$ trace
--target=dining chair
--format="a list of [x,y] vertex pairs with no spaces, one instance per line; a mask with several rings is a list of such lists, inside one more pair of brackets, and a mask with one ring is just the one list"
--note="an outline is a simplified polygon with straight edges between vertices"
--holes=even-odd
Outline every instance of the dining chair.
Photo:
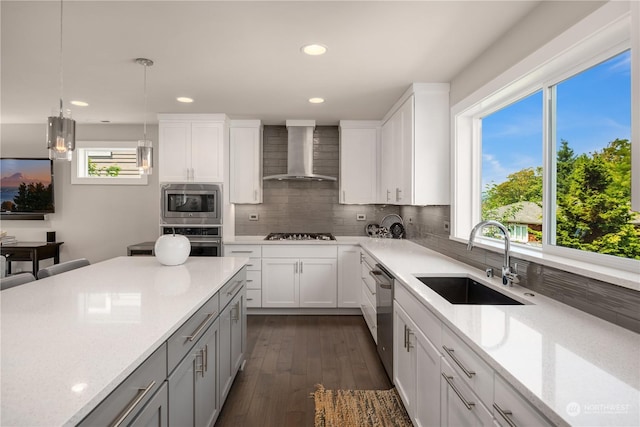
[[40,269],[37,273],[37,278],[41,279],[59,274],[65,272],[72,270],[90,265],[90,262],[85,258],[81,258],[73,260],[64,262]]
[[36,280],[32,273],[28,272],[23,272],[0,278],[0,290],[4,290],[20,285],[31,282]]

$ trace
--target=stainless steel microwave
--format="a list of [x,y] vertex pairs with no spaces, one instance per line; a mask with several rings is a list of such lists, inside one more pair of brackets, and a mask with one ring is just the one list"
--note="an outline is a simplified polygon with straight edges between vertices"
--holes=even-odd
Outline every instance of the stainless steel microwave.
[[161,219],[163,224],[222,224],[222,219],[221,207],[222,199],[222,195],[221,186],[217,184],[179,184],[164,184],[161,188]]

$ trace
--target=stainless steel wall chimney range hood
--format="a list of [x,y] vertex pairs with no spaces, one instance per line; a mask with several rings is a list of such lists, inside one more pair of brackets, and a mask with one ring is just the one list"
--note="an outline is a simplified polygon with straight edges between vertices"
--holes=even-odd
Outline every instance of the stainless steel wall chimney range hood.
[[262,179],[267,180],[292,180],[315,181],[337,181],[336,177],[314,174],[313,171],[313,133],[315,126],[315,120],[287,120],[286,124],[288,132],[288,144],[287,173],[267,176]]

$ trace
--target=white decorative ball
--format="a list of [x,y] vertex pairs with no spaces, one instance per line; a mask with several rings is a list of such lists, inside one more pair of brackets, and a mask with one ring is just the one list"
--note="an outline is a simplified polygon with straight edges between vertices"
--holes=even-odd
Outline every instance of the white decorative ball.
[[156,241],[154,249],[156,257],[161,264],[171,266],[183,264],[189,256],[191,248],[190,242],[188,238],[182,235],[171,234],[167,234],[159,237]]

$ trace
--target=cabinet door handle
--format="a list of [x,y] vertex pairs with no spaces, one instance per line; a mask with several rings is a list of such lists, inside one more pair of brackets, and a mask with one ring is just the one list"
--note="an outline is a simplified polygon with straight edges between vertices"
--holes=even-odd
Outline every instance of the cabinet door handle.
[[[203,350],[203,358],[204,372],[207,372],[208,370],[208,344],[206,344]],[[204,374],[203,372],[203,376],[204,378]]]
[[303,263],[304,262],[300,261],[300,274],[304,273],[303,272]]
[[298,274],[298,262],[296,261],[294,269],[294,273],[297,274]]
[[235,283],[238,283],[234,286],[235,287],[226,293],[228,297],[229,296],[234,295],[239,288],[240,287],[242,286],[243,282],[244,281],[240,280]]
[[390,195],[391,191],[389,190],[385,191],[387,192],[386,200],[387,202],[390,201]]
[[210,313],[198,327],[191,335],[186,337],[189,341],[194,341],[195,339],[205,327],[210,319],[216,315],[218,313],[215,311],[211,313]]
[[454,349],[446,347],[447,346],[443,345],[443,348],[451,358],[462,370],[468,378],[472,378],[473,375],[475,375],[475,372],[467,369],[454,355]]
[[[195,375],[200,374],[202,378],[203,376],[204,378],[204,363],[203,358],[204,358],[202,349],[200,349],[195,355],[195,359],[194,361],[196,365],[195,370]],[[200,359],[200,363],[198,365],[198,358]]]
[[396,201],[400,201],[402,199],[401,195],[402,191],[400,188],[396,188]]
[[147,387],[138,389],[138,394],[129,404],[126,408],[121,414],[111,425],[111,427],[118,427],[122,425],[125,420],[133,411],[140,403],[156,384],[156,381],[152,381]]
[[452,376],[448,376],[443,372],[442,371],[442,376],[457,395],[463,403],[468,410],[472,410],[472,408],[475,404],[474,402],[470,402],[466,400],[466,399],[457,388],[453,383],[453,378]]
[[493,403],[494,408],[507,423],[510,427],[517,427],[517,425],[511,420],[510,416],[514,414],[511,411],[507,410],[503,410],[497,403]]

